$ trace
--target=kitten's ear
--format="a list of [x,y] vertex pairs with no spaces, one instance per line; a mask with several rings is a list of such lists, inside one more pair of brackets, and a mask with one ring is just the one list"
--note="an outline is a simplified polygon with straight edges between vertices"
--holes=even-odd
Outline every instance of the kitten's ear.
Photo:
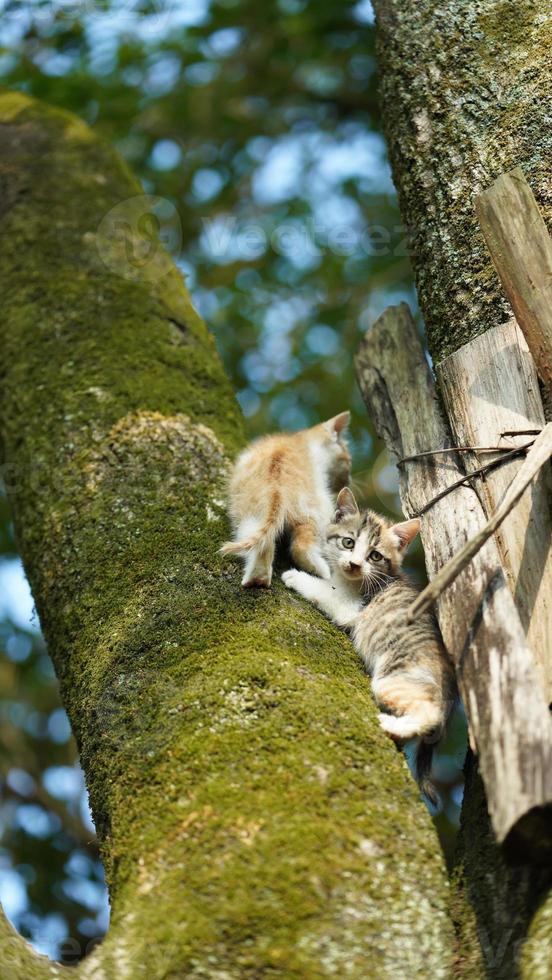
[[347,486],[339,492],[337,499],[337,507],[335,515],[335,520],[336,524],[346,516],[358,515],[359,509],[352,491]]
[[325,426],[335,438],[338,438],[348,426],[350,422],[350,411],[345,411],[323,423]]
[[405,551],[416,536],[420,530],[421,523],[419,518],[412,519],[398,523],[389,528],[389,532],[393,534],[397,541],[397,545],[400,551]]

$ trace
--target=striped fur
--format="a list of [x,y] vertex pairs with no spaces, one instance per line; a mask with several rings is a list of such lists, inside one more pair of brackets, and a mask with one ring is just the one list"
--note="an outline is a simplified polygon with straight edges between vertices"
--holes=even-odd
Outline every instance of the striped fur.
[[413,520],[393,524],[373,511],[360,512],[351,491],[344,489],[339,495],[334,522],[328,528],[325,554],[332,571],[331,582],[325,582],[293,569],[283,574],[285,584],[313,602],[341,627],[349,630],[354,645],[372,678],[372,693],[380,709],[379,720],[382,728],[398,742],[418,737],[417,760],[417,778],[425,795],[434,803],[437,799],[430,775],[433,745],[442,735],[455,695],[454,673],[432,613],[425,613],[412,624],[406,623],[406,611],[419,591],[401,570],[404,553],[419,530],[419,521]]

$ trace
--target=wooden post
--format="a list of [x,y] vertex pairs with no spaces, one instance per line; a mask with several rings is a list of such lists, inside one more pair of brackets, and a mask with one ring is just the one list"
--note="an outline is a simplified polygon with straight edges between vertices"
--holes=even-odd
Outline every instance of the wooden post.
[[[535,366],[523,335],[513,319],[474,339],[439,364],[437,376],[454,438],[463,444],[516,445],[527,441],[527,436],[501,438],[502,432],[543,428],[545,421]],[[550,508],[552,489],[550,467],[546,466],[532,486],[497,532],[496,538],[503,564],[522,624],[542,675],[548,702],[552,701],[552,524]],[[489,519],[497,509],[523,462],[523,458],[518,458],[494,470],[476,484],[476,489]],[[467,465],[472,469],[478,462],[476,455],[466,458]]]
[[539,434],[527,452],[527,456],[510,485],[500,505],[484,527],[472,538],[443,566],[432,580],[411,604],[407,614],[407,621],[411,623],[424,611],[430,608],[432,604],[454,580],[492,536],[517,506],[531,484],[552,455],[552,422],[549,422]]
[[552,243],[536,201],[520,167],[500,177],[476,199],[476,212],[494,265],[535,362],[538,374],[547,387],[552,386]]
[[[552,725],[540,678],[501,565],[498,547],[490,539],[438,600],[437,612],[444,641],[455,663],[458,681],[485,785],[491,821],[497,838],[510,852],[539,858],[552,852]],[[451,447],[450,435],[440,409],[433,380],[408,307],[404,304],[386,311],[363,339],[356,360],[359,384],[371,418],[391,453],[398,458],[426,450]],[[436,503],[422,519],[422,538],[429,578],[485,524],[485,515],[476,491],[465,485]],[[465,473],[460,457],[453,455],[403,464],[400,469],[400,489],[404,512],[410,516],[422,509],[426,502]]]

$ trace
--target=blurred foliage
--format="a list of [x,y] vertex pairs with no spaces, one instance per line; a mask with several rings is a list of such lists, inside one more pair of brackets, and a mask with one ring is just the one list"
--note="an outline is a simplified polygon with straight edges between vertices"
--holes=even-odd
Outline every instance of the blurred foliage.
[[[172,226],[166,238],[201,312],[213,332],[253,436],[277,428],[299,428],[351,408],[356,490],[367,504],[391,514],[399,513],[396,476],[367,418],[353,376],[352,359],[360,335],[389,303],[405,299],[416,309],[407,248],[385,152],[377,106],[372,8],[367,0],[157,0],[153,2],[74,0],[0,0],[0,82],[77,113],[116,145],[149,192],[171,201]],[[67,924],[65,934],[79,939],[92,934],[91,891],[70,886],[73,878],[97,888],[97,864],[84,817],[60,794],[54,800],[48,770],[75,766],[75,749],[71,740],[57,741],[48,735],[50,720],[56,713],[55,688],[38,634],[17,628],[7,618],[0,624],[3,803],[1,808],[3,864],[19,869],[29,909],[13,917],[19,928],[35,937],[50,915],[60,915]],[[459,713],[437,763],[445,806],[437,824],[449,855],[460,800],[459,772],[465,730]],[[42,825],[37,817],[22,824],[21,807],[37,806],[50,822],[48,834],[29,831]],[[0,554],[14,555],[5,508],[0,523]],[[31,645],[27,657],[12,655],[19,642]],[[412,560],[415,574],[423,575],[420,548]],[[40,718],[31,732],[24,718]]]
[[60,704],[57,682],[37,624],[25,622],[29,617],[31,602],[15,551],[5,498],[0,495],[1,524],[3,551],[0,572],[0,897],[5,910],[22,934],[48,955],[73,963],[104,933],[108,921],[103,873],[88,808],[82,774],[66,714]]

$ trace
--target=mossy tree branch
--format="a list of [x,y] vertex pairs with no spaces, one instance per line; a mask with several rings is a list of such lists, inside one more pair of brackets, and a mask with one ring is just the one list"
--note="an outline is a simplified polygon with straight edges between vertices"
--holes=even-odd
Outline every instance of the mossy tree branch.
[[[262,596],[240,590],[238,568],[219,559],[218,547],[227,532],[222,497],[228,461],[243,440],[240,415],[209,336],[192,308],[178,273],[164,254],[154,249],[140,274],[126,277],[141,205],[131,201],[142,192],[117,156],[76,119],[8,92],[0,97],[0,275],[3,303],[1,329],[1,433],[18,541],[81,756],[110,888],[112,923],[107,939],[76,973],[85,978],[250,977],[448,977],[451,969],[451,929],[445,907],[446,878],[433,827],[403,760],[378,729],[367,683],[348,641],[311,609],[278,587]],[[20,941],[12,950],[12,980],[57,975]],[[127,236],[122,243],[100,230],[112,208],[126,201]]]
[[[409,231],[420,304],[426,322],[428,346],[436,363],[482,333],[512,317],[478,225],[474,199],[500,175],[520,165],[536,197],[549,231],[552,218],[552,149],[549,113],[552,78],[552,15],[549,7],[529,0],[445,0],[437,5],[431,0],[375,0],[383,117],[402,214]],[[488,976],[508,980],[520,976],[537,980],[549,976],[552,969],[552,899],[550,870],[527,867],[508,868],[490,834],[484,794],[474,765],[469,764],[462,824],[462,858],[456,879],[475,910]],[[463,913],[456,918],[462,933]]]

